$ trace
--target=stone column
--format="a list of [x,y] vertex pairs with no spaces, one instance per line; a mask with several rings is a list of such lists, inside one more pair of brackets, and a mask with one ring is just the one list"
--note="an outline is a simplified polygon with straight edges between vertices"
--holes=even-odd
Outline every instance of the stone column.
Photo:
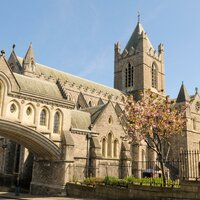
[[130,147],[126,141],[124,141],[123,143],[122,141],[121,154],[121,176],[119,177],[123,178],[129,176],[133,175],[132,174],[131,172],[132,166],[132,160],[130,152]]

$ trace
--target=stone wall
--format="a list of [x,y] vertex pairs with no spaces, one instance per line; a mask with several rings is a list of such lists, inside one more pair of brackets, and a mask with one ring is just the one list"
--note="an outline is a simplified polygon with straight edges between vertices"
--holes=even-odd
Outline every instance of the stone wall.
[[169,200],[173,199],[174,200],[193,200],[200,199],[200,195],[199,191],[200,187],[200,182],[188,182],[188,181],[182,183],[182,188],[168,188],[156,187],[152,187],[133,185],[129,185],[128,188],[116,187],[100,185],[95,186],[97,187],[92,187],[81,185],[69,183],[66,186],[66,195],[69,196],[73,196],[85,198],[105,199],[120,200],[135,200],[153,200],[151,199],[158,200],[165,200],[163,199]]

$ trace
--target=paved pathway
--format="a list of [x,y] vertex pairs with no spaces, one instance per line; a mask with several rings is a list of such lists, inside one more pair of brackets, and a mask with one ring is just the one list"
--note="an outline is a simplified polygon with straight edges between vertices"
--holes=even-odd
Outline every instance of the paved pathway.
[[[35,196],[27,194],[20,193],[20,195],[18,196],[15,195],[15,193],[7,192],[0,192],[0,199],[4,199],[7,200],[5,199],[9,200],[14,199],[29,200],[87,200],[82,198],[78,198],[62,197],[49,197],[39,196]],[[91,199],[86,199],[89,200],[93,200]]]

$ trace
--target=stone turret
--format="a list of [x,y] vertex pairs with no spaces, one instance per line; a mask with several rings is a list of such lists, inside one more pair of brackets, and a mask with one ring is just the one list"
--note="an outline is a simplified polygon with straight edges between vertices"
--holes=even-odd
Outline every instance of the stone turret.
[[34,77],[35,75],[36,70],[36,66],[35,62],[33,49],[32,47],[32,43],[31,43],[23,60],[22,66],[23,68],[23,73],[25,76]]

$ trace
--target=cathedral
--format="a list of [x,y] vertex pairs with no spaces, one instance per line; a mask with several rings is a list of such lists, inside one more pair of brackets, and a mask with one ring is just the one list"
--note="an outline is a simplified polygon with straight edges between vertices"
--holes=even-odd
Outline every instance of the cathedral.
[[[29,46],[24,58],[19,57],[15,51],[14,45],[10,57],[6,59],[4,51],[1,51],[0,60],[0,154],[0,184],[13,184],[13,177],[18,176],[23,180],[25,188],[29,184],[32,193],[40,193],[47,189],[53,193],[64,188],[66,182],[81,180],[85,177],[103,177],[107,176],[126,177],[134,174],[133,161],[143,161],[156,160],[155,154],[150,151],[145,144],[134,146],[126,140],[126,134],[125,119],[123,114],[125,95],[133,95],[137,98],[139,92],[149,90],[165,97],[164,47],[162,43],[158,45],[158,50],[154,48],[139,20],[124,50],[121,51],[119,41],[114,46],[114,89],[49,67],[36,62],[32,45]],[[186,115],[187,119],[186,129],[177,137],[172,139],[172,147],[169,154],[171,158],[177,157],[181,151],[190,149],[199,150],[200,142],[200,100],[197,88],[194,95],[189,96],[183,83],[175,101],[178,105],[189,104]],[[139,166],[135,167],[145,171],[145,166]],[[136,175],[140,177],[141,173]]]

